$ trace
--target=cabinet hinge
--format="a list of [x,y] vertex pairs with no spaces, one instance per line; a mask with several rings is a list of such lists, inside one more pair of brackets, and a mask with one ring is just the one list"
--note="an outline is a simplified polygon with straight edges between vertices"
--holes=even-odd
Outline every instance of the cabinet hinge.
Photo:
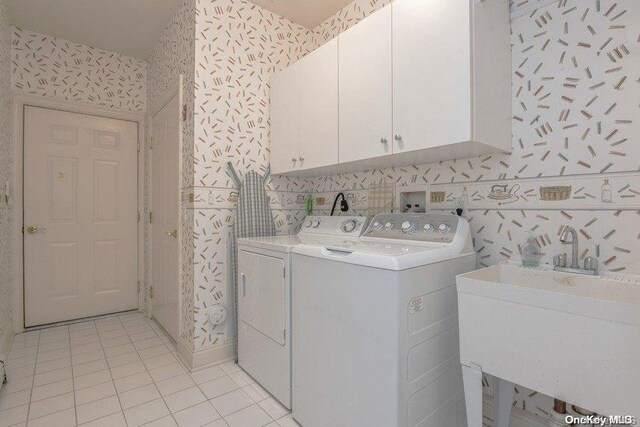
[[153,222],[153,211],[149,212],[149,223],[152,224]]
[[284,330],[283,333],[283,340],[286,340],[286,330]]

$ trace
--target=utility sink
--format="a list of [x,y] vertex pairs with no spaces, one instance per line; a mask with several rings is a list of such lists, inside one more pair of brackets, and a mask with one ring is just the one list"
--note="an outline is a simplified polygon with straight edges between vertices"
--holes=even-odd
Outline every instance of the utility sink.
[[[487,373],[500,379],[493,408],[501,407],[494,414],[497,426],[508,426],[508,410],[512,407],[512,382],[605,415],[631,415],[640,418],[640,283],[634,275],[619,279],[611,277],[590,276],[508,265],[497,265],[458,276],[457,281],[460,329],[460,351],[465,381],[469,427],[481,427],[481,375]],[[480,419],[476,416],[480,405]]]

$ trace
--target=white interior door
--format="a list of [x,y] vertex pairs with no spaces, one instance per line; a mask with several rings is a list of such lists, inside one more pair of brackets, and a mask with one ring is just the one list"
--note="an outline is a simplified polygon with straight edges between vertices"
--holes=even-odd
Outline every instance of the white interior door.
[[152,119],[152,130],[153,144],[151,152],[152,160],[152,274],[152,315],[174,339],[178,338],[179,261],[179,216],[180,202],[179,191],[180,115],[180,103],[179,96],[177,93]]
[[28,106],[24,109],[24,246],[25,324],[28,327],[138,308],[137,292],[137,124],[133,122]]
[[391,26],[392,20],[391,3],[339,36],[339,159],[340,163],[392,154],[392,53]]

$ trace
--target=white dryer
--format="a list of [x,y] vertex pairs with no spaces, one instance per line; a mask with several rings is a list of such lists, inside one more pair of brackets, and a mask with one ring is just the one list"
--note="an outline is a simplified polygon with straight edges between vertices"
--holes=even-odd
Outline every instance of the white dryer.
[[293,248],[292,264],[293,278],[293,417],[304,427],[458,427],[466,425],[459,351],[456,276],[475,269],[476,263],[468,222],[458,216],[437,214],[382,214],[375,217],[360,240],[332,246],[302,243]]
[[314,216],[306,219],[298,235],[251,238],[238,238],[238,362],[241,367],[287,408],[291,409],[291,269],[290,254],[297,244],[302,242],[332,246],[345,244],[358,238],[368,224],[365,217],[340,217]]

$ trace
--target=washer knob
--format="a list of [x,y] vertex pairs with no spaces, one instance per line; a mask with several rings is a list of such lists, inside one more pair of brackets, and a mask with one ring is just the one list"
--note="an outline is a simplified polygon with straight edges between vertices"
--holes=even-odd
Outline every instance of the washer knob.
[[441,224],[438,229],[441,234],[446,234],[451,228],[449,225],[445,224]]
[[342,224],[341,228],[343,232],[349,233],[353,231],[354,231],[357,226],[357,222],[355,219],[351,219],[342,223]]
[[320,221],[318,220],[313,220],[312,225],[313,228],[318,228],[320,224]]
[[435,228],[434,227],[432,224],[428,223],[424,225],[424,228],[425,232],[433,232]]
[[393,228],[393,224],[391,222],[387,222],[385,225],[385,227],[387,230],[391,230]]
[[413,230],[414,227],[412,223],[408,221],[404,221],[401,226],[401,230],[405,233],[407,233]]
[[372,226],[375,230],[379,230],[382,229],[382,224],[380,222],[376,221],[377,222],[374,222]]

